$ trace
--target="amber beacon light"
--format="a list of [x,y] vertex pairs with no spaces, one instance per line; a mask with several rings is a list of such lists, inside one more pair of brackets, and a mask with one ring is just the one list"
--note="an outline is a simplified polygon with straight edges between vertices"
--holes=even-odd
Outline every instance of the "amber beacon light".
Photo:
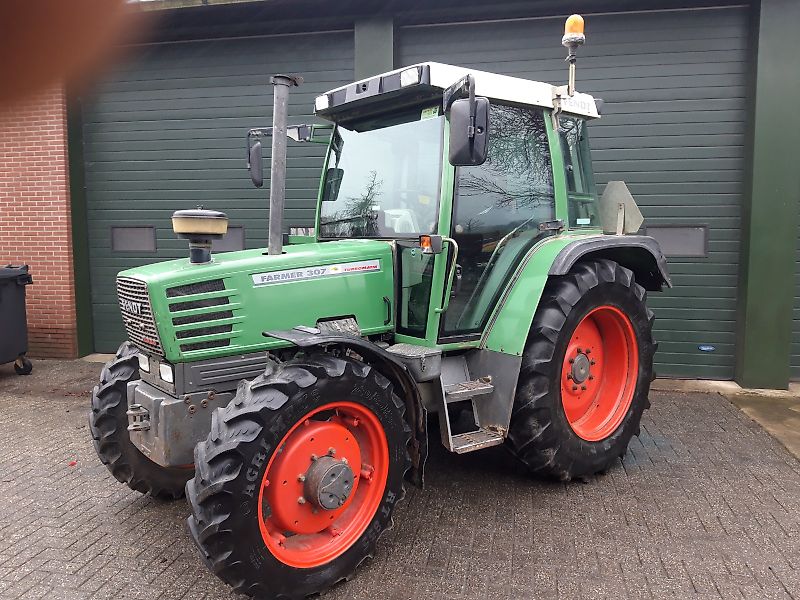
[[582,45],[585,41],[584,27],[585,23],[583,17],[577,14],[574,14],[566,19],[564,35],[562,39],[562,45],[569,48],[572,46]]
[[577,48],[585,43],[584,25],[585,25],[583,17],[577,14],[574,14],[566,19],[564,35],[562,39],[562,45],[568,48],[568,55],[566,60],[569,64],[569,76],[567,90],[567,94],[570,98],[575,92],[576,64],[577,57],[576,54]]

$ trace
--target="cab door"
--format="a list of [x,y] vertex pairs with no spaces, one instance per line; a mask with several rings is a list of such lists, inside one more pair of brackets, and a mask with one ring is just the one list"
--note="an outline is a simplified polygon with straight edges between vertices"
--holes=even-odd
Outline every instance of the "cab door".
[[457,168],[450,228],[447,234],[455,240],[459,247],[455,281],[448,308],[440,318],[438,342],[447,343],[479,339],[496,304],[520,262],[535,243],[551,233],[543,224],[555,220],[555,199],[549,137],[550,123],[542,109],[493,104],[490,109],[490,130],[488,158],[482,166]]

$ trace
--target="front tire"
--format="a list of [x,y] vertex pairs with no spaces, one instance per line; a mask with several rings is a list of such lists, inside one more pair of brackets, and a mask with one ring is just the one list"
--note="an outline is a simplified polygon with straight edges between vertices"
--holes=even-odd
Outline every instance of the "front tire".
[[390,527],[393,510],[404,495],[403,478],[410,465],[407,447],[410,437],[402,402],[393,392],[391,383],[372,367],[354,360],[319,354],[282,363],[275,371],[240,384],[237,394],[226,408],[214,411],[209,438],[195,447],[196,477],[187,484],[187,496],[192,512],[187,524],[210,569],[238,592],[264,599],[298,599],[324,590],[342,579],[348,579],[364,559],[372,555],[379,536]]
[[634,281],[633,272],[613,261],[603,259],[578,263],[567,276],[551,278],[543,292],[524,351],[507,443],[511,451],[535,474],[566,481],[574,478],[585,479],[608,468],[624,454],[633,435],[638,435],[643,411],[649,407],[648,393],[653,376],[653,358],[656,348],[652,335],[654,315],[646,306],[646,291]]
[[119,348],[114,359],[106,364],[101,374],[99,385],[95,386],[92,393],[89,423],[95,449],[101,461],[116,479],[136,491],[164,500],[173,500],[183,496],[185,484],[193,474],[192,468],[174,468],[162,467],[149,459],[132,443],[128,434],[127,399],[127,383],[139,379],[137,348],[128,342],[124,342]]

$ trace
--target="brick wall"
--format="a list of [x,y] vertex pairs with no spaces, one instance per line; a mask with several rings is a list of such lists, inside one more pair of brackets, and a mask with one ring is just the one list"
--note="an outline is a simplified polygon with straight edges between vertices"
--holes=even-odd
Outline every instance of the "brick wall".
[[74,357],[77,353],[76,319],[72,253],[65,95],[62,89],[56,88],[39,94],[13,107],[0,108],[0,263],[29,264],[35,283],[27,288],[27,306],[30,354],[36,357]]

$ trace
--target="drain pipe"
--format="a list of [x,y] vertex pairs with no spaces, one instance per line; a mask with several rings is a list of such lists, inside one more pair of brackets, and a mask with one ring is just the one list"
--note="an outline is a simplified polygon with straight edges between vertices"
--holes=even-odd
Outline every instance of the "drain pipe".
[[283,221],[285,202],[285,186],[287,143],[286,129],[287,121],[289,87],[298,86],[304,81],[299,76],[283,75],[278,74],[271,77],[270,81],[274,87],[273,119],[271,161],[270,188],[268,255],[278,255],[282,254],[283,236]]

